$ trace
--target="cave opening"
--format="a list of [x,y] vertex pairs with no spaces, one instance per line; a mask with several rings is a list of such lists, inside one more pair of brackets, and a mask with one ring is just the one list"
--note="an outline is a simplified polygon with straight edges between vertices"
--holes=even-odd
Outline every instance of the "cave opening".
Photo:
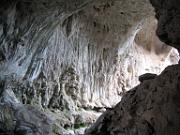
[[[117,0],[51,0],[31,0],[1,0],[0,3],[0,135],[103,135],[166,135],[166,133],[176,133],[179,122],[178,116],[179,112],[179,71],[179,67],[178,63],[179,59],[178,46],[178,15],[174,18],[172,17],[179,13],[176,7],[176,0],[170,4],[166,1],[163,5],[159,4],[153,0],[139,0],[138,1],[130,0],[123,1]],[[163,8],[163,12],[158,11]],[[172,47],[168,46],[170,43]]]

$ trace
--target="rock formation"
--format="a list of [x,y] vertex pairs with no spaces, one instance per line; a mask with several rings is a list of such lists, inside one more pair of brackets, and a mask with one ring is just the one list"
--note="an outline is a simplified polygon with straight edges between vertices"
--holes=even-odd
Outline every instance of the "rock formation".
[[[27,0],[1,0],[0,3],[0,115],[0,133],[4,135],[37,135],[68,134],[67,130],[75,130],[72,134],[82,132],[74,129],[83,128],[93,123],[99,115],[107,109],[104,108],[110,108],[120,101],[125,92],[139,83],[138,77],[146,72],[155,74],[159,74],[167,65],[176,64],[178,59],[178,54],[175,49],[167,46],[155,36],[156,23],[151,5],[148,0],[128,0],[124,1],[116,0]],[[149,74],[148,76],[141,76],[140,81],[144,83],[155,77]],[[126,100],[125,95],[122,102]]]
[[150,0],[155,9],[156,15],[157,20],[158,18],[158,25],[157,34],[161,40],[169,45],[173,46],[179,50],[180,50],[179,44],[180,40],[180,36],[179,34],[180,30],[179,26],[180,20],[179,14],[180,15],[179,11],[180,1],[176,0],[171,0],[173,1],[167,0],[157,0],[159,1],[154,0]]
[[120,103],[111,110],[106,111],[97,121],[87,132],[87,134],[98,135],[171,135],[171,134],[175,135],[179,135],[180,133],[179,101],[179,85],[180,65],[176,65],[166,68],[159,76],[143,81],[140,85],[129,91],[124,95]]
[[[180,119],[179,102],[180,96],[179,92],[180,88],[179,86],[180,80],[180,64],[177,65],[169,66],[158,76],[151,74],[147,74],[139,78],[142,83],[136,87],[126,93],[121,102],[119,103],[111,110],[106,111],[97,121],[91,128],[86,131],[87,134],[98,135],[180,135]],[[156,15],[158,21],[158,25],[157,34],[161,40],[172,46],[176,47],[179,51],[179,46],[180,42],[179,37],[180,32],[178,26],[180,23],[179,18],[180,8],[179,10],[180,2],[177,0],[151,0],[152,5],[155,7]]]

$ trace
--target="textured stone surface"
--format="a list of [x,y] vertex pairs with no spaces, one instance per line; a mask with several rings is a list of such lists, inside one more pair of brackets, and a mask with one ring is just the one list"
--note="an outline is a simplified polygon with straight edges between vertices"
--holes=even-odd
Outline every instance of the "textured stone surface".
[[98,135],[169,135],[171,134],[176,135],[180,135],[180,122],[179,101],[180,97],[179,93],[180,65],[175,65],[166,68],[161,74],[153,79],[144,80],[140,85],[129,91],[124,95],[121,102],[115,106],[115,108],[104,113],[97,121],[87,132],[87,134]]
[[[82,2],[82,0],[77,1],[55,0],[51,2],[43,0],[31,2],[24,0],[18,2],[10,1],[5,3],[2,7],[1,18],[2,21],[0,26],[2,34],[0,38],[1,48],[1,59],[0,71],[1,77],[9,76],[13,75],[17,81],[19,87],[28,88],[31,93],[25,91],[23,97],[25,103],[34,102],[43,107],[49,107],[58,108],[66,106],[74,111],[76,105],[91,108],[95,106],[100,107],[109,107],[117,103],[122,98],[118,94],[129,88],[125,83],[126,79],[122,80],[123,76],[116,72],[120,70],[126,70],[127,67],[121,67],[121,65],[127,65],[124,60],[127,55],[131,53],[134,37],[140,23],[145,18],[152,15],[152,8],[147,0],[140,0],[137,2],[133,0],[125,1],[114,0],[108,1],[104,0],[94,1],[87,0]],[[113,84],[113,82],[118,82],[118,79],[120,83]],[[112,95],[115,99],[109,98]]]
[[179,5],[180,7],[180,1],[176,0],[150,0],[155,9],[156,13],[156,17],[158,20],[158,25],[157,34],[161,40],[169,45],[173,46],[179,50],[180,50],[180,45],[179,47],[180,39],[180,34],[179,36],[180,30],[180,26],[179,28],[180,20],[180,10]]
[[[7,107],[7,112],[11,112],[15,113],[24,109],[23,114],[32,120],[31,125],[39,124],[41,127],[37,126],[38,134],[48,134],[45,130],[51,131],[57,134],[65,134],[65,129],[73,133],[75,128],[83,126],[83,128],[94,122],[99,115],[97,112],[103,112],[120,101],[123,94],[138,83],[138,76],[144,73],[149,72],[159,74],[166,65],[177,63],[177,54],[175,50],[166,46],[155,37],[156,21],[149,16],[153,15],[152,8],[148,0],[128,0],[124,1],[118,0],[30,0],[0,0],[0,80],[6,81],[6,88],[2,87],[0,90],[2,101],[1,99],[2,108]],[[2,113],[2,117],[7,118],[8,123],[11,123],[7,130],[6,134],[13,133],[15,128],[18,124],[11,122],[14,117],[26,124],[26,119],[24,120],[21,115],[13,116],[6,116],[5,109]],[[53,123],[45,122],[44,124],[41,120],[41,114],[51,118]],[[27,132],[34,132],[31,127],[27,126]],[[20,132],[26,128],[24,125],[20,127]],[[1,120],[4,126],[6,122],[2,118]],[[15,111],[16,106],[21,106]],[[28,114],[32,114],[32,118]],[[7,129],[3,127],[1,130]]]
[[5,81],[1,82],[0,107],[0,134],[3,135],[53,135],[53,123],[51,119],[36,107],[35,107],[28,105],[24,105],[19,102],[18,101],[15,96],[11,88],[9,88]]
[[[151,135],[180,135],[180,113],[179,108],[180,90],[179,86],[180,82],[180,65],[179,65],[170,66],[165,69],[159,76],[152,74],[147,74],[143,75],[139,78],[142,83],[125,94],[121,102],[116,105],[115,108],[105,112],[97,121],[93,126],[85,132],[89,135]],[[155,8],[157,18],[159,22],[158,23],[157,35],[159,36],[161,40],[170,45],[176,47],[179,51],[179,35],[180,33],[178,25],[180,24],[179,17],[179,1],[173,0],[150,0]]]

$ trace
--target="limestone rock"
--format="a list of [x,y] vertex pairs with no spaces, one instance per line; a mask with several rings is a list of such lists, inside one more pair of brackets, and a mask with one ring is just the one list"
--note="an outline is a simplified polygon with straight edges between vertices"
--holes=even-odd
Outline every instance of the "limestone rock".
[[[51,119],[45,114],[36,107],[35,107],[28,105],[24,105],[19,102],[18,101],[14,95],[12,90],[10,89],[3,88],[1,87],[2,92],[1,90],[0,101],[0,134],[3,135],[48,135],[53,135],[52,127],[53,123]],[[5,88],[8,85],[4,85]]]
[[[180,133],[179,101],[180,97],[179,91],[180,73],[180,64],[168,67],[158,76],[150,74],[146,74],[140,77],[141,84],[126,93],[122,99],[122,101],[118,104],[112,110],[106,111],[92,127],[86,131],[87,134],[100,135],[163,135],[168,135],[172,134],[175,135],[179,135]],[[180,2],[176,0],[150,0],[152,4],[155,8],[156,14],[158,21],[158,25],[157,34],[161,40],[167,44],[176,47],[179,51],[179,42],[180,44],[179,35],[180,33],[178,25],[180,24],[179,17],[179,10]]]
[[[134,49],[134,39],[139,25],[147,18],[153,15],[152,8],[148,0],[138,0],[140,1],[128,0],[123,2],[118,0],[80,0],[76,1],[72,0],[34,0],[30,1],[24,0],[17,1],[8,0],[6,1],[2,0],[0,6],[0,17],[2,21],[0,21],[0,75],[2,78],[13,75],[16,81],[13,88],[18,99],[25,104],[37,104],[43,108],[66,109],[73,111],[77,109],[77,106],[89,108],[98,107],[110,107],[114,105],[120,100],[123,93],[131,86],[137,85],[139,73],[134,73],[134,63],[137,58]],[[129,65],[127,57],[132,57],[133,65]],[[132,78],[132,83],[127,84],[127,78]],[[121,75],[120,72],[126,72],[127,69],[130,73]],[[110,98],[112,96],[115,98]]]
[[[28,132],[34,132],[34,134],[50,134],[51,131],[57,134],[63,134],[68,130],[74,132],[74,126],[78,124],[82,124],[86,125],[91,124],[104,109],[102,108],[110,108],[120,101],[125,92],[139,83],[138,76],[147,72],[159,74],[168,64],[177,64],[178,58],[176,50],[166,46],[165,44],[159,41],[155,34],[156,24],[156,20],[152,18],[153,14],[152,7],[148,0],[52,0],[0,0],[0,80],[5,81],[7,86],[0,88],[0,97],[2,105],[0,110],[7,110],[3,108],[8,108],[8,112],[22,112],[22,115],[18,116],[3,114],[6,111],[2,111],[2,116],[7,120],[8,127],[3,127],[3,131],[9,133],[14,130],[14,123],[12,123],[14,118],[18,119],[17,133]],[[26,116],[33,121],[29,124],[27,121]],[[53,119],[51,124],[48,120],[49,117]],[[32,127],[37,127],[38,131],[34,131]],[[6,123],[3,118],[0,122]]]
[[144,80],[140,85],[129,91],[125,94],[120,103],[115,106],[115,108],[104,113],[91,128],[86,131],[86,135],[169,135],[171,134],[176,135],[180,135],[180,126],[179,103],[180,95],[179,93],[180,65],[175,65],[166,68],[160,75],[153,79],[149,80]]

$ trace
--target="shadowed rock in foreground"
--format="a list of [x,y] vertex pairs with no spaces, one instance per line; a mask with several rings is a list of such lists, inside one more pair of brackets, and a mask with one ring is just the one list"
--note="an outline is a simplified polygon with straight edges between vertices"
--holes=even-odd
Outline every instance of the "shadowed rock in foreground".
[[[180,65],[174,65],[169,67],[168,67],[158,76],[148,77],[148,80],[145,75],[144,78],[140,77],[142,83],[138,86],[126,93],[121,102],[113,109],[104,113],[99,119],[91,128],[87,130],[87,134],[98,135],[180,135]],[[161,40],[170,45],[176,47],[179,51],[180,39],[180,31],[179,27],[180,23],[180,8],[179,10],[180,2],[177,0],[150,0],[152,4],[155,8],[156,13],[156,17],[158,20],[158,25],[157,34]]]
[[[93,123],[100,113],[105,111],[105,108],[110,108],[119,102],[126,91],[137,85],[138,81],[137,76],[147,72],[159,73],[168,65],[176,62],[176,53],[172,53],[172,48],[159,41],[155,35],[156,21],[152,18],[153,14],[152,7],[148,0],[43,0],[0,0],[0,135],[64,135],[69,134],[69,129],[72,134],[77,134],[76,130],[88,126]],[[178,81],[179,64],[167,69],[159,76],[149,74],[143,75],[138,79],[143,83],[126,94],[122,101],[112,110],[107,111],[98,121],[87,133],[104,135],[113,134],[140,135],[147,134],[178,134],[179,125],[178,104]],[[179,49],[179,18],[178,3],[174,0],[168,4],[168,0],[152,2],[155,5],[159,21],[158,34],[164,42],[169,43]]]
[[180,109],[179,111],[180,105],[180,65],[175,65],[166,68],[162,73],[162,74],[158,76],[153,79],[145,80],[138,86],[126,93],[121,102],[117,104],[115,108],[104,113],[91,128],[87,130],[87,134],[96,135],[180,135]]
[[156,12],[156,17],[158,20],[158,25],[157,34],[161,40],[167,44],[172,46],[180,50],[180,26],[179,28],[180,20],[180,1],[178,0],[150,0],[150,1],[154,7]]

